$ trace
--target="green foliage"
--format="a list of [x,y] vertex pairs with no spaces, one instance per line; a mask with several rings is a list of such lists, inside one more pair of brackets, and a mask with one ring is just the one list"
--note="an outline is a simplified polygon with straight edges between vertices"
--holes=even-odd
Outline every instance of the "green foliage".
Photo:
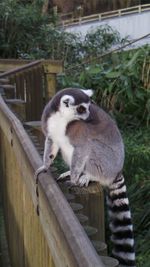
[[101,54],[103,53],[114,45],[115,45],[124,41],[120,38],[120,34],[117,31],[113,30],[112,29],[109,25],[104,25],[106,26],[100,26],[93,31],[88,32],[85,37],[85,39],[83,43],[84,49],[85,57],[91,58],[96,57]]
[[55,23],[54,22],[54,18],[42,15],[41,8],[41,1],[36,1],[31,4],[26,4],[20,3],[16,0],[2,0],[0,3],[0,41],[1,39],[0,46],[0,57],[7,58],[14,58],[22,56],[22,54],[28,53],[33,49],[39,49],[40,45],[43,40],[39,37],[42,30],[41,25],[46,25],[51,22]]
[[149,167],[150,157],[150,146],[149,148],[150,141],[149,128],[141,128],[139,129],[129,129],[123,131],[124,143],[125,141],[126,156],[124,169],[124,173],[126,178],[128,190],[128,195],[130,200],[130,204],[133,218],[133,222],[135,235],[137,260],[137,267],[148,267],[148,263],[150,262],[150,256],[149,252],[150,242],[150,203],[149,199],[150,183],[150,171]]
[[109,58],[104,59],[101,63],[94,64],[90,64],[81,69],[76,68],[77,70],[73,71],[73,76],[62,76],[62,83],[64,87],[70,85],[74,85],[75,81],[78,86],[88,88],[92,88],[95,93],[94,97],[96,102],[105,109],[116,116],[117,120],[120,124],[127,125],[138,126],[142,123],[148,125],[150,118],[150,88],[149,73],[148,68],[149,70],[150,47],[146,46],[136,50],[128,51],[110,55]]
[[[125,130],[123,126],[122,128],[122,132],[124,139],[126,156],[124,169],[125,171],[125,176],[128,177],[130,173],[134,179],[132,180],[130,176],[129,178],[129,182],[137,181],[138,182],[141,176],[142,177],[147,174],[150,176],[149,162],[150,160],[150,145],[149,147],[150,142],[150,138],[149,129],[147,128],[132,129],[128,128],[128,130]],[[143,176],[143,169],[145,173]]]

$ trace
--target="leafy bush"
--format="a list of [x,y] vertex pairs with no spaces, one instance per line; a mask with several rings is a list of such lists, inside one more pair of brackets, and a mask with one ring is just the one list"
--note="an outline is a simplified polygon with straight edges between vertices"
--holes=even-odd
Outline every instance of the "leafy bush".
[[72,71],[73,75],[71,77],[71,70],[68,76],[61,76],[61,82],[63,87],[71,85],[75,86],[79,86],[87,88],[93,88],[95,93],[95,101],[101,106],[108,111],[116,116],[119,123],[125,125],[139,126],[142,122],[148,126],[150,118],[150,90],[149,69],[149,65],[150,47],[146,46],[136,50],[123,52],[115,54],[106,58],[98,64],[90,64],[83,67],[82,70],[76,67],[75,71]]
[[149,267],[150,257],[149,251],[150,243],[150,204],[149,200],[150,182],[150,171],[149,167],[150,155],[150,151],[149,142],[150,144],[149,129],[147,128],[141,128],[139,129],[132,129],[124,130],[123,136],[124,138],[126,152],[126,156],[124,170],[124,174],[127,182],[128,192],[133,219],[134,230],[135,234],[135,245],[137,257],[137,267]]
[[0,41],[1,39],[0,46],[0,57],[7,58],[15,58],[20,56],[24,53],[28,53],[34,47],[38,49],[40,45],[43,41],[40,37],[41,25],[46,25],[51,22],[55,23],[55,18],[52,16],[48,16],[42,15],[41,8],[41,1],[33,1],[33,3],[24,4],[15,0],[1,0],[0,5]]
[[93,30],[89,31],[86,35],[83,43],[85,56],[87,58],[93,58],[103,53],[113,46],[124,41],[123,38],[122,40],[118,31],[112,29],[109,25],[102,25]]
[[[126,156],[125,162],[125,166],[124,171],[125,169],[125,176],[129,178],[128,179],[129,184],[135,181],[137,181],[138,182],[141,178],[139,177],[144,177],[145,174],[146,178],[148,175],[150,176],[149,162],[150,158],[150,148],[149,143],[150,145],[150,140],[149,129],[147,128],[139,127],[141,128],[133,129],[122,129],[122,131],[124,139]],[[130,178],[134,177],[134,179]],[[143,172],[144,169],[144,173]]]

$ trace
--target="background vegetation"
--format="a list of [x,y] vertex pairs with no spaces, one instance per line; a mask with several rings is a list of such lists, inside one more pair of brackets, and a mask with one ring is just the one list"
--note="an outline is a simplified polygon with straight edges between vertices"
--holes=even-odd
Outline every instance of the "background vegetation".
[[34,59],[43,58],[58,59],[64,61],[64,73],[58,77],[59,87],[74,86],[74,87],[93,88],[94,92],[94,100],[106,110],[116,119],[122,132],[125,144],[126,154],[124,173],[127,180],[129,197],[131,204],[135,233],[137,257],[138,267],[148,267],[150,260],[149,248],[150,244],[150,204],[149,200],[150,180],[149,162],[150,160],[150,140],[149,133],[150,111],[150,47],[148,46],[133,50],[121,51],[117,53],[106,54],[113,47],[120,46],[128,41],[121,39],[119,33],[106,26],[98,28],[95,32],[87,34],[84,40],[79,35],[75,35],[65,32],[61,29],[55,27],[58,19],[52,14],[46,15],[41,12],[43,1],[39,0],[31,2],[12,0],[1,0],[0,5],[0,58],[19,58]]

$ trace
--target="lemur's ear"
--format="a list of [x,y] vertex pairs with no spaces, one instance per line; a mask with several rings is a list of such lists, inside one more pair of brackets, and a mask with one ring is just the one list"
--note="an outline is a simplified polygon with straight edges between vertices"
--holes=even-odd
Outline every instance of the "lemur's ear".
[[93,94],[93,90],[91,89],[86,89],[88,90],[81,89],[84,93],[90,97],[92,97]]
[[66,107],[70,107],[69,106],[74,104],[74,98],[72,96],[68,95],[64,95],[61,99],[61,103],[65,104]]

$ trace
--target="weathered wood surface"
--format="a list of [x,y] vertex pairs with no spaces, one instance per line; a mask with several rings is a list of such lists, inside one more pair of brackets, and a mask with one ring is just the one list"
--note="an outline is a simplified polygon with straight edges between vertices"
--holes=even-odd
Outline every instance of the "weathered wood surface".
[[25,106],[25,101],[20,99],[6,99],[5,101],[10,108],[20,120],[21,121],[25,121],[26,117]]
[[[37,60],[33,62],[27,61],[27,63],[25,60],[25,62],[21,60],[22,61],[18,60],[1,60],[0,63],[2,73],[0,75],[0,79],[2,76],[2,78],[10,76],[20,71],[21,72],[26,69],[30,66],[32,66],[32,67],[37,65],[38,64],[44,60]],[[5,66],[7,66],[9,67],[5,69]],[[26,64],[24,63],[26,62]]]
[[[37,187],[34,175],[35,170],[42,164],[41,160],[35,148],[29,138],[20,122],[8,108],[0,96],[0,122],[1,158],[3,174],[2,184],[4,193],[5,213],[5,217],[8,223],[7,232],[11,254],[11,259],[14,267],[53,267],[55,266],[62,267],[66,266],[75,267],[79,266],[84,267],[101,267],[103,265],[82,228],[57,184],[51,175],[42,174],[39,176],[38,191],[37,196]],[[39,217],[37,214],[37,206],[39,210]]]
[[18,66],[18,67],[21,66],[22,66],[31,62],[30,60],[26,60],[10,59],[0,59],[0,72],[5,72],[13,69]]
[[[0,59],[0,72],[2,72],[0,75],[1,78],[1,75],[6,77],[11,74],[13,75],[14,73],[18,72],[18,70],[22,71],[23,66],[25,71],[26,67],[27,66],[34,66],[40,63],[40,62],[44,62],[45,73],[53,73],[53,74],[57,73],[62,72],[62,62],[58,60],[37,60],[33,62],[34,61],[26,60],[16,60],[4,59]],[[5,75],[4,74],[5,72]]]
[[[105,242],[105,223],[104,219],[105,215],[104,214],[104,199],[103,190],[99,183],[91,183],[87,188],[85,187],[81,188],[77,187],[73,187],[70,191],[75,194],[76,198],[76,201],[82,204],[83,206],[82,213],[87,214],[88,214],[88,219],[89,219],[88,223],[89,227],[90,225],[97,230],[92,236],[93,239],[95,240],[99,240]],[[87,230],[87,235],[88,233],[88,228]]]
[[[28,62],[28,64],[21,65],[17,64],[17,59],[16,62],[15,68],[9,70],[1,74],[0,75],[0,80],[4,81],[5,79],[9,80],[9,84],[1,84],[1,88],[4,90],[6,98],[17,98],[23,100],[26,104],[25,109],[25,113],[26,120],[40,120],[42,112],[45,102],[49,100],[56,92],[56,77],[57,73],[62,72],[62,62],[58,61],[48,60],[39,60],[32,62]],[[4,61],[6,66],[10,61]]]

